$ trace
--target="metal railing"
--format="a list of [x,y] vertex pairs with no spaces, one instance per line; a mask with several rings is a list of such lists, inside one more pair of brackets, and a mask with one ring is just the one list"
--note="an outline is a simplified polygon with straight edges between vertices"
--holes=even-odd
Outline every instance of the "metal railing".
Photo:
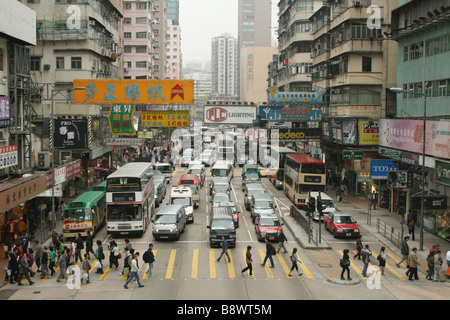
[[379,218],[377,218],[377,232],[393,243],[396,247],[401,248],[403,234],[402,230],[398,230],[388,224]]
[[292,214],[292,216],[299,224],[308,234],[308,238],[310,243],[312,242],[316,244],[317,246],[319,243],[319,233],[314,226],[314,225],[311,220],[312,219],[308,219],[300,213],[300,210],[294,206],[291,206]]

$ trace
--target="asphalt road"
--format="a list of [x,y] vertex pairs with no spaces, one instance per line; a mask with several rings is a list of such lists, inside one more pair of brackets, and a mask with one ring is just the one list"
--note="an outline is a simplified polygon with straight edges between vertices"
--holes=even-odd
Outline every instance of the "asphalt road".
[[[288,241],[286,246],[290,252],[296,246],[301,263],[299,266],[304,275],[298,276],[294,270],[294,277],[288,277],[290,266],[289,253],[282,253],[274,257],[275,267],[270,269],[268,262],[264,268],[260,265],[265,255],[265,244],[257,241],[254,225],[251,220],[249,211],[245,211],[241,180],[241,168],[236,168],[232,184],[232,199],[238,205],[240,213],[240,226],[237,230],[237,247],[228,250],[233,262],[227,263],[224,256],[220,262],[216,261],[221,252],[220,248],[210,249],[208,239],[208,213],[211,206],[208,192],[210,175],[207,168],[207,180],[201,190],[201,200],[199,208],[195,209],[195,222],[187,226],[179,241],[154,241],[149,227],[144,237],[129,238],[134,249],[141,252],[140,268],[145,269],[142,256],[149,243],[153,243],[156,256],[153,278],[147,279],[141,271],[140,278],[145,287],[139,289],[136,283],[130,282],[128,290],[124,289],[125,277],[120,275],[124,263],[120,261],[120,270],[112,270],[108,268],[103,276],[91,272],[91,284],[81,284],[81,288],[70,289],[65,282],[57,283],[55,277],[43,282],[36,277],[34,286],[7,285],[0,289],[0,299],[21,300],[41,300],[46,299],[79,300],[103,299],[114,300],[227,300],[347,300],[370,299],[374,300],[419,299],[441,299],[450,297],[450,287],[447,282],[437,288],[430,281],[424,280],[425,276],[420,274],[421,280],[412,283],[407,280],[403,269],[394,265],[400,258],[397,253],[388,251],[388,265],[385,276],[381,277],[381,288],[371,288],[366,278],[361,278],[362,262],[352,259],[351,277],[356,281],[341,284],[329,280],[340,279],[339,261],[342,250],[346,248],[354,250],[354,239],[334,239],[329,232],[322,230],[322,234],[332,249],[308,250],[301,248],[288,229],[284,228]],[[266,177],[262,179],[268,193],[272,195],[277,206],[276,211],[280,218],[289,214],[289,208],[291,204],[282,191],[275,189]],[[250,278],[247,272],[242,274],[241,270],[245,267],[245,251],[248,245],[252,246],[254,277]],[[363,242],[370,244],[373,251],[378,253],[381,244],[370,233],[363,231]],[[177,167],[162,205],[167,204],[170,186],[175,185],[186,168]],[[107,237],[105,227],[97,233],[96,238],[106,242]],[[124,246],[124,238],[116,238],[121,250]]]

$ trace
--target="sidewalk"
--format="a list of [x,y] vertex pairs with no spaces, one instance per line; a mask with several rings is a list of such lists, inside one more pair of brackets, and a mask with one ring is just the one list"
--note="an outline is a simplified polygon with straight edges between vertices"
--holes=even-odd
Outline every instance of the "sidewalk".
[[[390,227],[394,227],[397,231],[401,231],[401,226],[402,216],[389,212],[388,209],[377,207],[376,210],[371,209],[371,215],[370,226],[368,223],[368,199],[351,193],[341,202],[337,202],[334,188],[328,188],[327,194],[332,197],[339,211],[347,212],[353,216],[357,223],[363,230],[362,235],[364,244],[364,231],[369,233],[379,241],[383,243],[384,246],[400,256],[400,249],[392,242],[377,231],[377,217]],[[443,268],[445,272],[447,271],[446,254],[450,249],[450,242],[431,234],[424,230],[423,243],[423,251],[420,250],[420,228],[416,226],[415,231],[415,242],[411,238],[408,242],[409,248],[416,247],[421,266],[427,266],[425,261],[429,251],[433,245],[440,244],[441,255],[444,261]],[[284,216],[283,221],[293,234],[300,246],[306,249],[330,249],[329,244],[322,238],[321,243],[317,246],[312,242],[308,243],[308,235],[306,231],[302,229],[294,219],[289,216]],[[409,235],[406,225],[404,228],[404,236]],[[328,232],[322,228],[322,234]],[[354,245],[354,240],[350,245]]]

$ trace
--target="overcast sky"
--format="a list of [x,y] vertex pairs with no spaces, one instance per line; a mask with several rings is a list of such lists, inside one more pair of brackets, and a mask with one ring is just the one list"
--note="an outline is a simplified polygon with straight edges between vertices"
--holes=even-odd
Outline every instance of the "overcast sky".
[[[183,55],[183,65],[188,61],[195,60],[206,62],[211,59],[211,39],[224,33],[228,33],[237,38],[238,26],[238,0],[180,0],[180,24],[182,41],[181,48]],[[272,8],[276,7],[277,0],[273,0]]]

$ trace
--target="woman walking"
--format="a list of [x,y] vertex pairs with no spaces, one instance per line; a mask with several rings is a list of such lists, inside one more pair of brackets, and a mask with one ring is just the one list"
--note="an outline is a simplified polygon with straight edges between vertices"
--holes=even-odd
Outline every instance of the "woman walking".
[[352,278],[350,276],[350,270],[349,268],[350,264],[349,249],[345,249],[343,252],[343,256],[340,262],[340,265],[342,269],[341,276],[341,280],[345,280],[344,278],[344,274],[346,270],[347,272],[347,280],[352,280]]
[[297,263],[298,262],[302,263],[301,262],[298,258],[296,254],[297,252],[297,248],[294,248],[292,252],[292,254],[290,258],[292,263],[292,268],[291,266],[290,273],[287,275],[290,277],[292,277],[292,272],[295,268],[297,271],[299,276],[300,276],[304,273],[299,272],[299,269]]
[[379,267],[381,271],[381,275],[383,276],[385,275],[384,272],[385,269],[387,256],[385,252],[385,248],[386,247],[382,246],[379,254],[377,258],[377,259],[379,262]]
[[252,277],[253,277],[253,273],[252,264],[253,260],[252,259],[252,255],[251,251],[252,247],[250,246],[248,246],[247,249],[245,259],[246,257],[246,261],[247,267],[243,269],[242,269],[241,273],[243,273],[248,270],[249,270],[249,276]]

